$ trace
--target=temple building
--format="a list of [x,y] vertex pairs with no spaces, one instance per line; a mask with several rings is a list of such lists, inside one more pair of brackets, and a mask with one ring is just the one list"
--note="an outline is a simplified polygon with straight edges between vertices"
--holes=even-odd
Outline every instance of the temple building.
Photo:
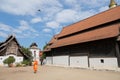
[[78,22],[65,27],[64,27],[60,33],[54,36],[48,44],[45,50],[44,51],[46,54],[46,63],[47,65],[64,66],[76,67],[85,68],[104,69],[115,69],[119,67],[120,67],[120,6],[117,6],[117,5],[114,0],[111,0],[110,6],[110,9],[85,19]]
[[36,60],[38,61],[38,64],[40,64],[40,49],[39,49],[37,44],[36,43],[32,43],[30,46],[30,50],[32,53],[33,61]]
[[23,59],[25,59],[30,58],[28,56],[21,51],[21,47],[16,38],[14,38],[16,37],[12,35],[8,37],[5,41],[0,43],[0,65],[4,66],[2,65],[4,65],[3,61],[10,56],[13,56],[15,59],[15,63],[19,63],[23,61]]

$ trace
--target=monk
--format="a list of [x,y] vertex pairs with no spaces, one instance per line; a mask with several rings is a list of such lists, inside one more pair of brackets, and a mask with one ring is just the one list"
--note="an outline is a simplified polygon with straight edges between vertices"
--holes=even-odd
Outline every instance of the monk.
[[33,63],[34,74],[35,72],[36,74],[38,67],[38,61],[36,59]]

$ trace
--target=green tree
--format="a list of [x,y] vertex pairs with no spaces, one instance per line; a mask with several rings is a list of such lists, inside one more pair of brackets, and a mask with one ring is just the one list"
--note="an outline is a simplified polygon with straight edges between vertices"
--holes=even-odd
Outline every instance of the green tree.
[[15,58],[12,56],[10,56],[2,62],[5,64],[8,64],[9,68],[11,64],[15,62]]
[[31,58],[32,56],[32,54],[30,50],[28,49],[30,48],[26,48],[22,46],[21,49],[23,53],[24,53]]
[[[33,60],[32,53],[29,49],[30,48],[26,48],[22,46],[21,49],[22,52],[26,54],[29,58],[28,59],[24,59],[23,63],[26,63],[26,65],[30,65],[32,64],[32,58]],[[30,64],[28,64],[28,63],[29,63]]]
[[[45,59],[46,57],[46,55],[44,51],[41,57],[41,58]],[[43,48],[43,52],[45,49],[48,45],[47,43],[46,43]]]
[[43,50],[49,45],[46,43],[43,48]]

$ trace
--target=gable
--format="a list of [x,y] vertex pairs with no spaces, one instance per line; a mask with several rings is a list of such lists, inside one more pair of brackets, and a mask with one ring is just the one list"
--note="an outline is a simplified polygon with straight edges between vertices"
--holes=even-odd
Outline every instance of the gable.
[[3,56],[7,54],[7,55],[11,54],[19,56],[24,56],[26,58],[30,58],[28,56],[21,51],[21,48],[18,42],[17,43],[17,38],[16,40],[15,36],[12,35],[8,37],[5,41],[4,43],[3,41],[1,45],[0,43],[0,56]]
[[16,41],[14,39],[8,43],[6,52],[7,56],[8,54],[12,54],[17,55],[18,49],[19,46],[18,46]]

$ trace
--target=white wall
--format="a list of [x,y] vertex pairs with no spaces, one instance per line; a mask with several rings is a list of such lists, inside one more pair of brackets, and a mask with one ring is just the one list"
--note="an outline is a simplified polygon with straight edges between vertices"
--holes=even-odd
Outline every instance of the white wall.
[[[39,65],[40,63],[40,55],[39,57],[40,50],[38,49],[30,49],[31,53],[32,51],[33,61],[36,59],[38,62]],[[36,52],[36,56],[34,56],[34,50]]]
[[0,64],[1,66],[4,65],[3,61],[10,56],[13,56],[15,59],[15,63],[19,63],[23,61],[23,57],[18,57],[15,55],[8,55],[6,56],[0,56]]
[[62,66],[68,66],[68,60],[69,56],[53,56],[53,65]]
[[70,57],[70,65],[71,67],[75,67],[88,68],[88,57],[86,56],[73,56],[75,57]]
[[46,57],[46,63],[47,65],[51,65],[52,63],[52,57]]
[[[118,63],[117,58],[90,58],[89,60],[90,64],[90,68],[101,69],[114,69],[118,67]],[[104,61],[102,64],[101,60]]]

